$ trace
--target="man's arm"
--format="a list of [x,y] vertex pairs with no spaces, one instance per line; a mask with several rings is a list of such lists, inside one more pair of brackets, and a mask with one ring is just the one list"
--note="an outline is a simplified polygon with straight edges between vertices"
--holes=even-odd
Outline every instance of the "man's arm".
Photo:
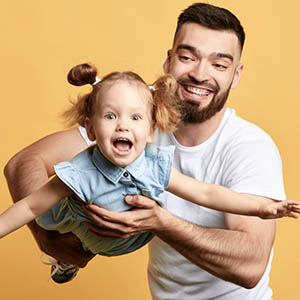
[[[87,146],[84,140],[77,129],[73,129],[52,134],[34,143],[13,156],[5,167],[4,172],[13,201],[16,202],[30,194],[38,189],[47,182],[49,178],[54,174],[53,166],[60,161],[67,161],[71,160],[73,156],[84,150]],[[48,231],[44,230],[33,221],[28,225],[41,250],[48,254],[65,263],[69,263],[77,265],[81,267],[85,266],[89,260],[94,256],[91,253],[81,250],[80,242],[76,237],[71,234],[62,235],[55,231]]]
[[150,231],[167,243],[192,262],[212,274],[224,280],[232,282],[246,288],[253,288],[260,280],[264,272],[268,262],[275,235],[275,221],[271,220],[262,220],[256,217],[248,217],[229,214],[226,214],[226,222],[229,229],[204,228],[185,221],[173,215],[161,207],[154,201],[141,196],[131,196],[126,198],[127,202],[136,208],[131,211],[119,213],[111,212],[99,207],[92,205],[87,206],[90,215],[99,225],[101,229],[96,227],[91,224],[87,224],[90,230],[102,237],[108,239],[120,237],[125,238],[143,232]]
[[182,220],[171,215],[165,217],[165,229],[153,231],[155,234],[175,249],[192,262],[208,272],[226,281],[232,282],[246,288],[253,288],[259,281],[263,275],[268,262],[275,235],[275,221],[263,221],[256,217],[248,217],[229,214],[225,214],[228,229],[204,228]]

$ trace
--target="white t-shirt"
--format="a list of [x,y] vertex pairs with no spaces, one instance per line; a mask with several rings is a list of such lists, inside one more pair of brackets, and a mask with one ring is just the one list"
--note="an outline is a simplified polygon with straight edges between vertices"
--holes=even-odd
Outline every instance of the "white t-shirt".
[[[173,134],[160,134],[155,136],[155,143],[162,146],[171,145],[176,146],[173,166],[184,174],[199,180],[224,186],[239,192],[260,195],[279,200],[285,199],[280,155],[271,138],[257,126],[238,117],[233,109],[227,109],[217,132],[202,144],[192,147],[184,147],[177,142]],[[149,246],[149,260],[148,273],[149,283],[153,299],[158,300],[207,300],[211,299],[218,300],[270,300],[272,296],[272,290],[268,287],[271,257],[264,275],[259,283],[255,288],[250,290],[222,280],[199,268],[161,240],[155,236]],[[219,228],[225,228],[224,213],[196,205],[166,192],[162,195],[165,199],[165,208],[173,214],[193,223],[201,226]]]
[[[233,109],[227,109],[220,125],[214,135],[200,145],[193,147],[184,147],[177,142],[173,134],[156,134],[154,143],[161,146],[174,145],[176,147],[173,166],[184,174],[202,181],[222,185],[238,192],[261,195],[278,200],[285,199],[280,155],[271,138],[263,131],[255,125],[238,117]],[[272,292],[268,285],[272,253],[264,275],[258,285],[253,289],[249,290],[222,280],[199,268],[161,240],[156,237],[149,243],[149,258],[148,275],[151,292],[154,300],[262,300],[271,300]],[[166,191],[163,195],[166,209],[175,215],[200,226],[219,228],[225,228],[224,213],[202,207],[179,198]],[[92,144],[90,143],[83,128],[79,128],[88,145]]]

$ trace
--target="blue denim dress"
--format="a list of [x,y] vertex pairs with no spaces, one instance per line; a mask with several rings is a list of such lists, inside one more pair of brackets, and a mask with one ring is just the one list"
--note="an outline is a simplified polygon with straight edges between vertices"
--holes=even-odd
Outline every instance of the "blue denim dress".
[[153,238],[153,234],[148,232],[124,239],[109,240],[105,240],[91,233],[88,229],[82,222],[85,221],[94,223],[82,208],[82,201],[86,203],[98,205],[106,209],[119,212],[123,211],[130,210],[131,206],[127,205],[124,199],[127,194],[141,194],[153,199],[163,206],[162,200],[158,197],[168,187],[174,152],[174,146],[162,147],[158,147],[150,143],[141,155],[131,164],[123,168],[114,165],[104,157],[96,146],[90,147],[76,156],[69,162],[62,162],[54,167],[56,174],[70,189],[74,191],[74,195],[63,199],[43,215],[35,220],[43,228],[47,230],[55,230],[61,233],[72,232],[80,239],[84,248],[89,250],[95,254],[107,256],[115,256],[129,253],[138,249],[147,243]]

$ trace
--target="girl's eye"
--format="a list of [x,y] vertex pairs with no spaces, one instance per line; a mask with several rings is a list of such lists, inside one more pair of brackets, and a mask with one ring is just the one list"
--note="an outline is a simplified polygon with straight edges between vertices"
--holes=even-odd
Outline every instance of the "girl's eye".
[[134,121],[141,120],[142,119],[140,115],[136,114],[135,114],[133,115],[132,116],[132,120],[136,120]]
[[106,114],[105,117],[107,119],[116,119],[116,115],[112,113],[108,113],[110,114]]

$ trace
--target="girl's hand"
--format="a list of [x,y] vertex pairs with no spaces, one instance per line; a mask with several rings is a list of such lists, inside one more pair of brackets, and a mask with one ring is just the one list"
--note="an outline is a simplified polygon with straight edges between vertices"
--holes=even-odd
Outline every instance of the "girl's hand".
[[273,203],[269,204],[262,204],[260,210],[259,214],[260,218],[265,219],[272,219],[285,217],[298,218],[298,217],[295,213],[299,214],[300,212],[300,203],[296,201],[292,200],[286,200],[284,201],[277,201]]

